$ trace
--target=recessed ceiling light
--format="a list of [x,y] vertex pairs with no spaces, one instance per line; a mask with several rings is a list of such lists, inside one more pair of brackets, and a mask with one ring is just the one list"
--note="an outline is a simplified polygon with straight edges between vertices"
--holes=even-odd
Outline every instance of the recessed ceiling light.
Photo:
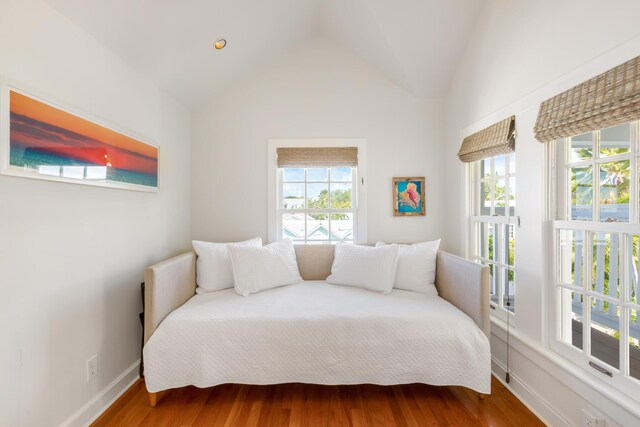
[[215,49],[219,50],[223,49],[226,45],[227,41],[223,38],[219,39],[214,43],[214,45]]

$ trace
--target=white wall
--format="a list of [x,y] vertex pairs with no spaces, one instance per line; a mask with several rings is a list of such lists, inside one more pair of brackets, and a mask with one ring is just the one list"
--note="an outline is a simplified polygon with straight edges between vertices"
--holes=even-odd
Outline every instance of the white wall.
[[[635,0],[535,0],[488,0],[452,81],[447,99],[446,129],[447,147],[447,181],[455,188],[461,188],[459,162],[455,158],[460,142],[460,132],[508,105],[522,99],[569,72],[578,69],[588,62],[637,35],[639,31],[636,13],[640,10],[640,3]],[[451,250],[460,251],[461,231],[457,219],[447,222],[447,244],[451,244]],[[459,198],[449,197],[448,202],[452,212],[460,211]],[[529,108],[538,108],[530,103]]]
[[[586,369],[575,368],[546,349],[547,282],[545,274],[547,257],[545,211],[546,196],[544,146],[533,138],[533,128],[540,102],[637,55],[640,50],[640,41],[637,17],[640,13],[640,3],[632,0],[604,1],[565,0],[561,1],[490,0],[485,7],[452,83],[446,102],[446,177],[449,188],[446,201],[447,212],[456,213],[446,218],[446,248],[463,255],[467,220],[465,210],[465,168],[456,156],[462,137],[515,113],[517,124],[517,212],[521,219],[516,248],[516,350],[512,350],[511,359],[515,380],[512,387],[553,425],[582,424],[580,408],[590,407],[607,419],[607,425],[629,425],[639,422],[640,411],[629,411],[624,396],[615,393],[607,383]],[[506,358],[503,325],[496,321],[492,326],[492,349],[496,373],[501,370]]]
[[[380,240],[413,242],[440,237],[443,231],[444,217],[443,205],[445,185],[441,146],[443,135],[442,100],[425,100],[413,96],[345,50],[322,39],[312,39],[270,64],[255,70],[252,77],[213,100],[193,115],[192,184],[192,238],[216,241],[228,241],[260,236],[267,239],[267,138],[367,138],[368,176],[368,241]],[[392,217],[392,181],[393,176],[426,176],[427,217]]]
[[[70,107],[149,138],[161,147],[160,191],[156,194],[0,176],[0,415],[0,426],[57,426],[66,420],[84,422],[112,398],[114,390],[104,388],[118,378],[129,381],[137,374],[135,365],[139,357],[141,332],[138,317],[141,308],[139,288],[144,267],[188,247],[190,234],[190,113],[132,72],[122,61],[45,3],[37,0],[0,0],[0,75],[18,82]],[[88,383],[85,376],[85,361],[94,354],[98,354],[98,376]]]

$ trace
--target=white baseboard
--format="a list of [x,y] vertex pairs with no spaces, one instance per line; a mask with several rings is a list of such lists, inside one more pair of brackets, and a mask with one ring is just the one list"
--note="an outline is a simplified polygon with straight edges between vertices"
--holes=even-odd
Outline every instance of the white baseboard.
[[140,361],[138,360],[120,375],[77,411],[61,424],[62,427],[88,426],[94,421],[140,378],[139,373],[139,369]]
[[564,426],[570,427],[573,425],[548,402],[541,396],[533,390],[513,372],[510,373],[510,383],[505,382],[506,367],[500,361],[492,356],[492,372],[497,379],[512,393],[535,415],[547,426],[556,427]]

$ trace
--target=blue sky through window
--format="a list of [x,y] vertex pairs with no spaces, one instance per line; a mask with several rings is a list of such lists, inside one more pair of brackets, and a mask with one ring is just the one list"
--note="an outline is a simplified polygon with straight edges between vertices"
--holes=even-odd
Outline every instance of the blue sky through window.
[[333,167],[335,168],[331,168],[331,181],[351,181],[352,177],[352,172],[351,167]]
[[305,171],[304,168],[284,168],[283,175],[283,181],[288,182],[300,182],[304,181],[305,176],[304,175]]

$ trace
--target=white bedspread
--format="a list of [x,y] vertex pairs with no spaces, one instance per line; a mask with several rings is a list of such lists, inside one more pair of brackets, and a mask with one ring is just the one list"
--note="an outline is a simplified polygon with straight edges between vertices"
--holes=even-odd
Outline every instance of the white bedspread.
[[310,281],[300,284],[265,291],[245,297],[239,296],[231,289],[196,295],[162,322],[144,348],[146,387],[152,392],[189,385],[207,387],[224,383],[269,384],[296,382],[322,384],[389,384],[425,383],[435,385],[461,385],[482,393],[490,393],[490,349],[488,339],[468,316],[440,297],[393,289],[391,294],[385,295],[357,288],[331,285],[321,281]]

